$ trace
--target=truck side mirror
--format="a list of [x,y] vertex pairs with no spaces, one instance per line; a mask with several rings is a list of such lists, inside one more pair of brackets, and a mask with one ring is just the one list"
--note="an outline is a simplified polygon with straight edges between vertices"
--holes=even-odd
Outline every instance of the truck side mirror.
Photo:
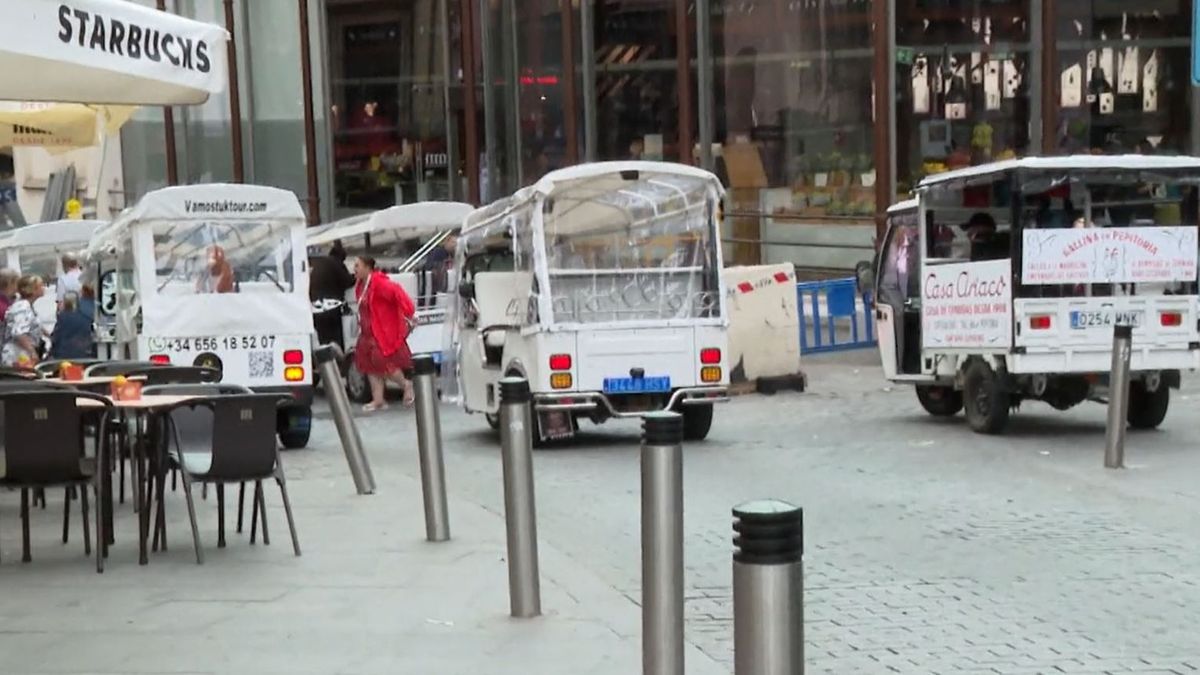
[[458,285],[458,292],[460,297],[467,300],[473,300],[475,297],[475,287],[473,282],[463,282]]
[[859,295],[874,291],[875,277],[872,261],[861,261],[856,264],[855,271],[857,288]]

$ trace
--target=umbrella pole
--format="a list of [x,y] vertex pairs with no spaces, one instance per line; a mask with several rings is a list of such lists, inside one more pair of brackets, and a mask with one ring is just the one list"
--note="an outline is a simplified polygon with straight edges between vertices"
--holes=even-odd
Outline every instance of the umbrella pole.
[[[178,184],[178,166],[174,116],[172,107],[166,105],[163,109],[164,125],[164,137],[166,157],[167,184],[173,186]],[[157,0],[157,10],[166,12],[166,0]]]
[[235,183],[243,183],[245,179],[244,174],[244,156],[242,131],[242,121],[237,58],[233,0],[224,0],[225,27],[229,34],[229,39],[227,43],[228,61],[228,72],[230,92],[231,133],[233,149],[233,177]]
[[303,99],[304,105],[304,128],[306,152],[308,219],[310,226],[320,222],[320,201],[317,171],[316,139],[314,117],[314,102],[308,4],[308,0],[298,0]]

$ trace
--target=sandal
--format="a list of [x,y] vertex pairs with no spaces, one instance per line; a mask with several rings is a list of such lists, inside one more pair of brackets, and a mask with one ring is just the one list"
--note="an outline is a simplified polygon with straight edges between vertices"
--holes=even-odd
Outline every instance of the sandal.
[[369,403],[363,406],[363,412],[368,413],[387,409],[389,407],[386,403],[378,405],[371,403]]

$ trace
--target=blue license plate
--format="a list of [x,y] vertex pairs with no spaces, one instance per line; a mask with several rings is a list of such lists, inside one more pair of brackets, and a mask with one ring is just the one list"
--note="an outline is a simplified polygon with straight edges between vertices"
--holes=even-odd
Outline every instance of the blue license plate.
[[645,377],[643,378],[604,378],[604,393],[609,394],[663,393],[671,390],[670,377]]

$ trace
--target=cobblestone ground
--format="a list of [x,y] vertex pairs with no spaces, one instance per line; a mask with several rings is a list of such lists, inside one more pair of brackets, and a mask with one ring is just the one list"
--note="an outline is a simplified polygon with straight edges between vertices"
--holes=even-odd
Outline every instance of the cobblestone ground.
[[[959,420],[934,420],[921,412],[910,389],[886,386],[868,353],[806,363],[811,388],[807,394],[741,398],[721,409],[710,441],[685,448],[685,475],[688,639],[733,669],[730,508],[741,501],[772,495],[804,506],[806,514],[806,653],[812,673],[1200,673],[1200,533],[1196,402],[1200,388],[1186,380],[1162,431],[1130,435],[1124,472],[1103,469],[1104,409],[1093,403],[1064,414],[1034,403],[1015,414],[1010,434],[997,438],[974,435]],[[640,595],[637,424],[621,423],[587,428],[579,445],[536,454],[539,535],[639,603]],[[499,453],[482,419],[447,411],[443,416],[450,490],[502,514]],[[367,439],[410,438],[411,413],[395,412],[361,421]]]

